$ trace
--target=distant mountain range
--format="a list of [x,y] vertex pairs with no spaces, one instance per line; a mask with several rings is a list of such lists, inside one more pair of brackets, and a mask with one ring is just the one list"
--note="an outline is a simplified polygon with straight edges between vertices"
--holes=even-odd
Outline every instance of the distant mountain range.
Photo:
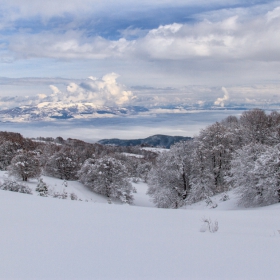
[[64,119],[64,120],[73,118],[78,119],[94,118],[103,117],[121,116],[128,115],[134,115],[143,112],[150,111],[144,107],[136,106],[129,106],[125,108],[102,106],[98,106],[92,103],[72,103],[50,102],[45,102],[34,106],[30,105],[17,107],[10,109],[0,110],[0,121],[11,121],[15,122],[26,121],[42,121],[60,119],[58,120]]
[[139,145],[157,147],[170,148],[170,146],[177,142],[183,141],[187,141],[193,139],[190,137],[177,136],[159,135],[155,135],[142,139],[123,140],[115,138],[111,139],[103,139],[98,141],[98,143],[105,145],[127,146],[137,146]]
[[99,106],[92,103],[74,103],[52,102],[43,102],[36,105],[26,105],[3,110],[0,110],[0,122],[13,122],[46,121],[64,120],[73,119],[109,118],[112,117],[136,115],[158,114],[177,113],[182,114],[187,113],[192,110],[224,110],[228,109],[241,110],[245,110],[248,108],[235,106],[231,108],[213,106],[210,104],[204,106],[204,107],[189,105],[175,106],[177,105],[161,106],[154,106],[150,107],[138,106],[114,107],[106,106]]

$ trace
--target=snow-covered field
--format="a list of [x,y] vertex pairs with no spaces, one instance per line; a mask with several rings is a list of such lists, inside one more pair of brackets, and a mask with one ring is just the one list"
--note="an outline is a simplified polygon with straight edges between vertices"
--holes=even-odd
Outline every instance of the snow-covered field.
[[160,148],[148,147],[144,147],[141,149],[153,152],[158,153],[158,154],[164,152],[169,151],[169,149],[164,148]]
[[[280,271],[280,204],[262,208],[244,209],[236,206],[236,198],[229,192],[230,200],[221,203],[219,195],[214,200],[218,203],[218,207],[211,209],[203,202],[178,210],[154,208],[146,194],[146,185],[141,182],[135,185],[139,193],[135,194],[135,206],[108,204],[106,199],[91,192],[78,182],[68,182],[67,193],[75,192],[82,201],[75,201],[41,197],[36,194],[30,195],[0,190],[0,222],[1,226],[0,239],[0,258],[1,262],[0,279],[133,279],[245,279],[279,279]],[[210,218],[213,222],[218,220],[219,228],[216,233],[201,232],[203,218]],[[44,177],[44,181],[57,191],[63,191],[62,180]],[[32,189],[36,189],[36,180],[27,183]]]

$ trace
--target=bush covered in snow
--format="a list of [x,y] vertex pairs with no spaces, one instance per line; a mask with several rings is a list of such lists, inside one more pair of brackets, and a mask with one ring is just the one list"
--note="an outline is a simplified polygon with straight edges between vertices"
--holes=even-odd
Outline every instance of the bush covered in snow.
[[0,183],[0,189],[2,190],[6,190],[14,192],[24,193],[28,194],[32,194],[32,190],[26,185],[20,184],[16,181],[12,180],[5,179],[3,183]]
[[78,200],[78,196],[74,193],[70,193],[70,196],[71,200]]
[[[66,199],[68,198],[68,193],[63,190],[63,192],[59,193],[60,192],[55,192],[51,195],[55,198],[64,199]],[[71,198],[73,201],[72,197]]]

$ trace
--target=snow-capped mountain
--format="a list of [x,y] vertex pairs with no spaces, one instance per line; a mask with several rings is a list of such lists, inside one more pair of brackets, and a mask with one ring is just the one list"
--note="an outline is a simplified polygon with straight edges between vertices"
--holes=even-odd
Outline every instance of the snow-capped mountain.
[[218,107],[211,104],[206,104],[202,107],[194,104],[184,104],[164,105],[160,106],[156,105],[147,107],[138,105],[116,106],[95,105],[95,103],[87,102],[56,102],[52,101],[50,102],[42,102],[36,105],[24,105],[12,108],[0,110],[0,122],[18,122],[41,121],[49,121],[73,119],[109,118],[121,116],[140,115],[138,114],[144,115],[173,114],[185,114],[195,110],[201,111],[206,110],[246,110],[247,108],[238,106],[224,107]]
[[122,107],[118,107],[98,106],[92,103],[73,103],[51,102],[44,102],[34,106],[22,106],[4,110],[0,110],[0,121],[11,121],[15,122],[26,121],[39,121],[61,119],[78,119],[108,117],[139,114],[137,113],[142,112],[149,111],[144,107],[136,106]]

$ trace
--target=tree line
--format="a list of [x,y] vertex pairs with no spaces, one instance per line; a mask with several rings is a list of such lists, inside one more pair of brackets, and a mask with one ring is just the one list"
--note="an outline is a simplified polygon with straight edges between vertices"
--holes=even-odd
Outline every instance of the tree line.
[[54,177],[64,180],[78,180],[95,192],[105,195],[110,200],[115,198],[120,200],[125,203],[132,203],[135,190],[132,186],[131,179],[136,182],[140,178],[147,181],[147,176],[157,155],[153,152],[141,149],[141,147],[122,147],[101,145],[96,143],[92,144],[76,139],[69,138],[65,141],[61,136],[55,139],[50,137],[33,139],[24,138],[21,134],[9,132],[0,132],[0,169],[8,171],[10,176],[16,177],[18,180],[26,181],[31,178],[38,178],[42,175]]
[[202,200],[211,201],[211,196],[234,189],[237,195],[239,203],[246,206],[266,205],[280,202],[280,114],[274,111],[268,114],[259,109],[242,112],[241,117],[230,116],[220,122],[215,123],[200,131],[199,135],[195,137],[193,141],[182,142],[172,146],[169,152],[160,155],[149,174],[148,181],[149,188],[148,193],[158,207],[169,208],[178,208],[188,203],[192,203]]

